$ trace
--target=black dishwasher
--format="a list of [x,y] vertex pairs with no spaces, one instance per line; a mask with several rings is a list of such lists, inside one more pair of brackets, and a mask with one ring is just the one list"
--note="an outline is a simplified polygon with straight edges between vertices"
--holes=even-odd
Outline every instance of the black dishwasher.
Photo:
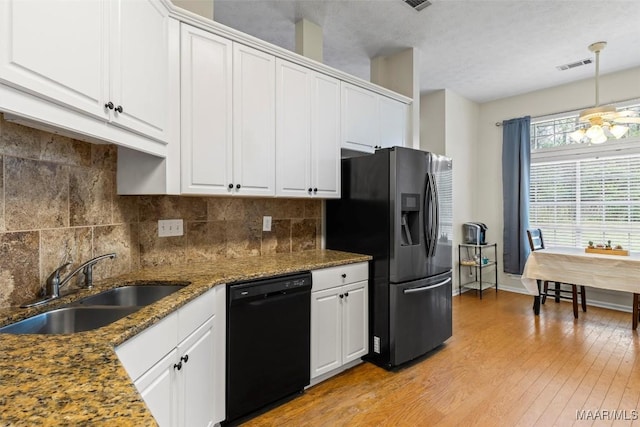
[[226,424],[244,419],[278,401],[303,391],[310,381],[310,317],[311,275],[309,271],[292,275],[273,277],[254,281],[229,284],[227,291]]

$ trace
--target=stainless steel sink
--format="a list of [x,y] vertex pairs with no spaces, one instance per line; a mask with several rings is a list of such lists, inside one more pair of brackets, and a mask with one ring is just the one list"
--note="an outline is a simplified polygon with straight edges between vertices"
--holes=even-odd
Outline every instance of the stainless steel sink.
[[73,305],[110,306],[145,306],[153,303],[181,289],[187,285],[137,285],[133,286],[124,286],[104,291],[98,294],[87,297],[78,301]]
[[0,328],[0,333],[19,334],[68,334],[96,329],[114,322],[183,288],[186,284],[178,284],[164,285],[156,284],[154,285],[128,285],[104,291],[98,294],[89,296],[60,308],[46,312]]
[[140,309],[140,307],[133,306],[121,307],[85,307],[78,306],[74,307],[65,307],[46,312],[0,328],[0,333],[21,334],[68,334],[96,329],[114,322]]

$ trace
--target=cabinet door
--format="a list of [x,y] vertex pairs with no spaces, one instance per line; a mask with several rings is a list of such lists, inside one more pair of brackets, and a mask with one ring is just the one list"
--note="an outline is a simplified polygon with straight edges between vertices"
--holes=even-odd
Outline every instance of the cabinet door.
[[374,152],[374,147],[379,144],[378,126],[377,122],[378,118],[377,104],[378,96],[376,93],[342,82],[342,147],[354,150],[368,152]]
[[276,194],[280,196],[303,197],[312,195],[310,179],[311,175],[311,101],[311,80],[314,73],[310,70],[279,58],[276,62],[276,115],[277,119],[276,136]]
[[379,96],[379,109],[380,143],[379,145],[384,148],[395,146],[405,146],[407,134],[407,106],[402,102],[383,96]]
[[[123,112],[112,111],[113,123],[166,143],[169,139],[169,113],[171,106],[180,101],[171,98],[170,93],[176,93],[179,82],[169,78],[171,68],[178,63],[178,51],[170,52],[170,36],[178,40],[180,34],[170,31],[170,21],[165,6],[156,0],[112,0],[111,26],[113,30],[110,36],[111,44],[111,82],[109,99],[116,108],[121,107]],[[177,33],[177,22],[173,21]],[[177,85],[172,90],[171,85]]]
[[275,60],[273,56],[240,44],[234,44],[233,65],[233,173],[234,193],[245,195],[275,195]]
[[178,400],[176,384],[176,375],[178,372],[174,367],[177,355],[176,348],[134,382],[134,384],[160,427],[177,425],[177,410]]
[[312,292],[311,311],[311,378],[314,378],[342,366],[342,352],[341,348],[342,342],[342,301],[340,297],[341,291],[341,287],[337,287],[320,291]]
[[106,120],[108,115],[104,107],[109,69],[107,65],[107,46],[109,34],[106,28],[108,21],[108,9],[104,1],[71,0],[62,2],[42,1],[2,0],[0,6],[0,81],[53,101]]
[[340,192],[340,84],[338,80],[318,73],[314,73],[312,81],[311,139],[311,167],[313,191],[314,195],[325,198],[340,198]]
[[228,40],[182,23],[181,34],[181,138],[182,192],[196,194],[226,194],[232,192],[228,187],[232,180],[232,42]]
[[345,295],[343,307],[343,324],[342,347],[342,359],[343,363],[347,363],[368,354],[368,296],[367,281],[363,281],[341,287],[341,292]]
[[178,426],[211,426],[221,419],[216,419],[214,388],[216,381],[224,381],[224,378],[216,377],[214,369],[216,365],[215,356],[216,331],[214,317],[212,317],[182,342],[178,347],[178,353],[182,367],[178,374],[180,405]]

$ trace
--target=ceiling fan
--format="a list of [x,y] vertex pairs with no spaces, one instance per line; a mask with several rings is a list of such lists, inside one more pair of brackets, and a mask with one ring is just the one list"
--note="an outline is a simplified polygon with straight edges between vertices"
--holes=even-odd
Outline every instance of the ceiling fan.
[[595,107],[583,110],[579,116],[579,122],[583,124],[579,129],[569,135],[574,140],[578,142],[582,141],[585,137],[589,139],[591,143],[598,144],[607,141],[608,137],[612,136],[618,139],[625,135],[628,131],[628,127],[623,124],[636,123],[640,124],[640,117],[637,117],[634,111],[627,110],[617,111],[614,106],[599,106],[599,59],[600,53],[608,43],[601,41],[589,45],[588,49],[596,55],[595,67]]

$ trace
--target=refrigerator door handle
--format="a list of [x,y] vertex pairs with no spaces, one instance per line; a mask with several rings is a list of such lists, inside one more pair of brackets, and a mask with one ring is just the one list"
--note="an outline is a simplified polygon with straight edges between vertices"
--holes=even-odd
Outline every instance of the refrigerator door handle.
[[432,242],[434,243],[431,247],[431,256],[435,256],[437,246],[437,242],[439,231],[439,200],[436,180],[435,178],[435,174],[430,174],[430,178],[432,181],[431,188],[432,202],[431,204],[433,212],[432,217]]
[[428,286],[415,288],[407,289],[403,290],[403,293],[406,294],[421,292],[423,292],[436,288],[443,286],[451,282],[452,280],[453,279],[449,278],[437,284],[436,284]]
[[424,230],[426,250],[427,257],[431,257],[435,255],[437,238],[439,227],[439,218],[438,213],[439,209],[438,202],[438,197],[436,183],[434,174],[427,172],[425,189]]
[[430,228],[431,224],[431,203],[432,199],[431,192],[431,179],[430,174],[427,173],[426,178],[425,189],[424,194],[423,225],[425,244],[426,254],[428,258],[431,254],[431,238],[432,232]]

